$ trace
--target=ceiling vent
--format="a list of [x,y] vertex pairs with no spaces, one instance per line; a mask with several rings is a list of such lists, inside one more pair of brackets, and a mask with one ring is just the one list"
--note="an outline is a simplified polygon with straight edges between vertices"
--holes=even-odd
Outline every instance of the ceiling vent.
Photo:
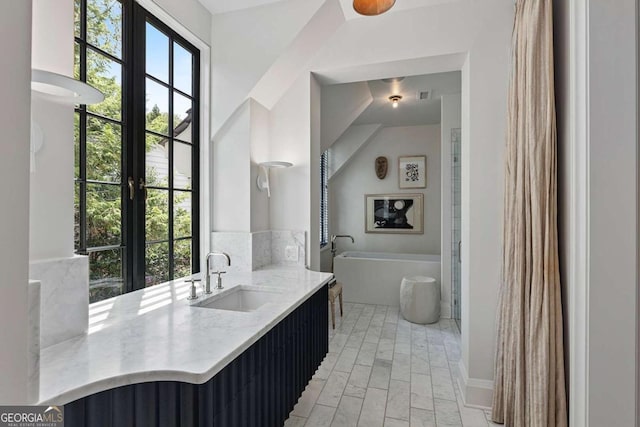
[[416,96],[417,100],[427,100],[431,99],[431,91],[427,90],[423,91],[421,91],[417,92]]

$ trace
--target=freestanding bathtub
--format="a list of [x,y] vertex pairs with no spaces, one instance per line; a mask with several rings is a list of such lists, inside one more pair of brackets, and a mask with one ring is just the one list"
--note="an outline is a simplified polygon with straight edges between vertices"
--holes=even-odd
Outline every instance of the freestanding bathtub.
[[343,252],[334,259],[334,273],[337,281],[343,283],[343,297],[345,301],[360,303],[399,306],[400,285],[403,277],[416,276],[427,276],[435,278],[441,284],[441,261],[439,255],[404,254],[368,252],[351,252]]

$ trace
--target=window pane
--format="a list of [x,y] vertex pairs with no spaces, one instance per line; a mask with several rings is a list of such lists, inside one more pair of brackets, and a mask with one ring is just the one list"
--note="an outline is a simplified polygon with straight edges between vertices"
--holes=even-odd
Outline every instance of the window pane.
[[188,142],[192,142],[192,123],[191,125],[192,117],[191,113],[192,111],[192,101],[174,91],[173,105],[174,123],[173,121],[174,130],[173,134],[175,138]]
[[188,237],[192,235],[191,216],[192,211],[191,198],[191,192],[174,191],[174,238]]
[[122,48],[122,6],[120,2],[116,0],[87,0],[87,41],[95,46],[120,59]]
[[182,47],[178,43],[174,42],[174,60],[173,65],[174,69],[173,82],[173,86],[179,90],[189,95],[192,95],[192,71],[193,58],[192,54]]
[[146,241],[168,240],[169,208],[168,190],[147,189],[146,214]]
[[152,244],[146,246],[145,273],[145,286],[152,286],[159,283],[165,282],[169,280],[169,246],[168,241],[164,243]]
[[183,189],[191,189],[192,167],[192,149],[191,145],[178,142],[179,141],[174,141],[173,145],[174,155],[173,163],[174,165],[174,188]]
[[82,3],[81,0],[74,0],[74,36],[77,37],[81,37],[81,23],[82,15],[81,17],[82,11],[81,7]]
[[146,134],[146,152],[145,156],[146,180],[146,184],[149,186],[157,186],[168,187],[169,167],[168,152],[169,146],[167,138],[160,137],[150,134]]
[[79,183],[75,183],[74,188],[74,247],[77,252],[80,248],[80,189],[81,187]]
[[80,80],[80,47],[78,43],[76,43],[78,42],[74,43],[74,79],[79,80]]
[[167,88],[147,78],[146,83],[146,129],[165,135],[168,135],[169,124],[168,120],[169,116],[168,111],[169,99],[169,92]]
[[97,184],[89,184],[87,186],[87,244],[88,247],[99,247],[111,245],[119,245],[121,242],[121,224],[122,220],[121,203],[121,188],[119,185]]
[[80,177],[80,121],[79,114],[75,112],[74,117],[74,176],[76,179]]
[[122,294],[124,289],[122,252],[121,248],[96,252],[89,253],[89,268],[90,272],[89,293],[90,303],[92,303]]
[[105,100],[98,104],[88,106],[88,110],[100,115],[117,120],[121,119],[121,81],[122,69],[121,65],[90,49],[87,49],[87,83],[95,87],[105,95]]
[[87,151],[86,168],[87,179],[92,180],[121,183],[121,131],[120,126],[109,122],[89,117],[87,120],[87,142],[86,147]]
[[146,26],[146,73],[166,83],[169,83],[169,38],[159,30],[147,21]]
[[187,239],[185,240],[179,240],[174,243],[174,267],[175,269],[174,278],[181,278],[192,274],[191,262],[192,256],[192,239]]

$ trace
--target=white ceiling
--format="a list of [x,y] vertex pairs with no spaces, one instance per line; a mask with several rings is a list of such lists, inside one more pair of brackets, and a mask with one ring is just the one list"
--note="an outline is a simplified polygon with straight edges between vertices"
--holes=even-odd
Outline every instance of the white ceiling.
[[[228,12],[260,6],[271,3],[275,3],[283,0],[199,0],[211,13],[215,14]],[[306,0],[297,0],[301,2]]]
[[[449,3],[461,0],[396,0],[396,3],[388,13],[402,11],[422,7],[445,3]],[[373,19],[370,17],[364,17],[356,13],[353,9],[353,0],[340,0],[346,20],[358,18],[362,18]]]
[[[228,12],[260,6],[271,3],[274,3],[285,0],[199,0],[211,13],[215,14]],[[462,0],[398,0],[389,13],[433,5],[453,2]],[[346,19],[364,18],[355,12],[352,6],[354,0],[339,0],[343,9]],[[305,0],[294,0],[297,1],[307,1]]]
[[[388,83],[378,80],[368,82],[373,101],[365,111],[355,120],[354,125],[371,124],[381,124],[385,126],[411,126],[437,124],[441,122],[440,97],[447,94],[461,94],[461,75],[459,71],[452,72],[415,76],[410,76],[399,82]],[[388,98],[393,95],[399,95],[403,96],[398,108],[394,109]],[[431,97],[427,100],[417,100],[417,93],[421,91],[429,91]]]

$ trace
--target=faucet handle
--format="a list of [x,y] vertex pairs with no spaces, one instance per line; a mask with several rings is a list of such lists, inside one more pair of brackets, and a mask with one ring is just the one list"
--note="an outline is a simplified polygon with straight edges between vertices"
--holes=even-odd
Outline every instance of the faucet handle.
[[224,271],[217,271],[213,274],[217,274],[217,285],[215,289],[220,290],[225,288],[222,285],[222,280],[221,275],[227,273]]
[[190,300],[194,300],[198,298],[197,292],[195,284],[201,281],[200,279],[193,278],[185,280],[185,283],[191,283],[190,294],[188,298],[186,299]]

